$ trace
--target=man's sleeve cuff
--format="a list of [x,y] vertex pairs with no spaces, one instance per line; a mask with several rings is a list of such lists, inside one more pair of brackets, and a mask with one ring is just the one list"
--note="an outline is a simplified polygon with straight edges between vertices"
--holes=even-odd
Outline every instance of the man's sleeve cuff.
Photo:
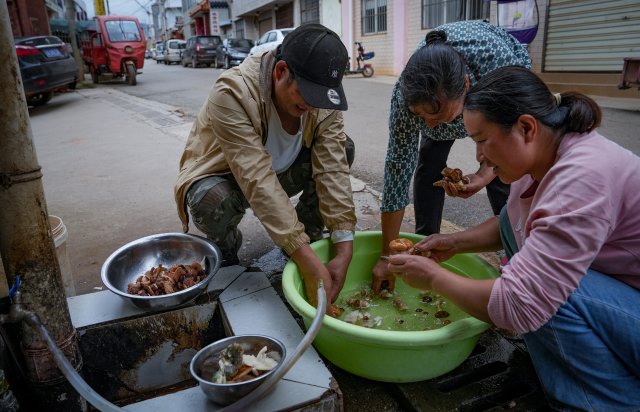
[[353,241],[354,239],[354,234],[352,231],[348,230],[336,230],[331,233],[331,239],[334,244],[337,243],[348,241]]

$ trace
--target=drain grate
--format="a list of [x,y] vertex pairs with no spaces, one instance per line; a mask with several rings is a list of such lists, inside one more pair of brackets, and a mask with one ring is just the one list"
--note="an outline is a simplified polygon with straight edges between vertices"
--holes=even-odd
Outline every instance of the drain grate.
[[469,371],[467,371],[444,381],[443,381],[436,385],[437,389],[443,392],[450,392],[486,378],[496,375],[505,371],[508,369],[508,365],[503,362],[491,362]]
[[[535,389],[524,383],[515,384],[507,383],[498,391],[481,398],[462,402],[457,409],[462,412],[477,412],[486,411],[498,408],[516,410],[523,410],[522,406],[518,401],[526,396],[534,394]],[[531,410],[528,405],[524,410]],[[542,404],[539,409],[542,410]]]
[[549,409],[529,356],[521,342],[508,340],[492,330],[483,334],[470,357],[460,366],[453,371],[441,377],[427,381],[408,384],[397,384],[393,390],[396,399],[407,411],[448,411],[475,412],[505,410],[518,411],[545,411]]

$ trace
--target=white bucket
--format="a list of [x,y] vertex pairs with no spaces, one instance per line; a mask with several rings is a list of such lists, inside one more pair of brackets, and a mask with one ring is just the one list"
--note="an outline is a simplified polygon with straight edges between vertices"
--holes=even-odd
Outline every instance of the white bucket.
[[66,246],[66,242],[68,238],[67,230],[61,218],[53,215],[49,215],[49,222],[53,237],[62,278],[64,290],[67,297],[76,296],[75,289],[71,267],[68,257]]

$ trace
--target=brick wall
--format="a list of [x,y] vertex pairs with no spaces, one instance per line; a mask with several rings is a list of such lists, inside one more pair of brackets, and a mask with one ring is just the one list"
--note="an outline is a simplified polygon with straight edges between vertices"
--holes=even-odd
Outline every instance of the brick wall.
[[22,37],[40,35],[47,35],[51,34],[49,25],[47,12],[43,1],[39,2],[23,0],[8,0],[7,5],[14,38],[15,37]]
[[408,59],[415,51],[419,42],[424,39],[426,35],[431,29],[422,29],[422,10],[421,1],[410,1],[407,7],[407,34],[406,55],[405,64]]
[[[421,1],[411,1],[406,3],[406,19],[404,28],[398,28],[394,31],[392,27],[392,21],[393,3],[400,0],[388,0],[388,8],[390,13],[388,17],[388,36],[380,38],[379,42],[386,42],[386,44],[375,45],[382,50],[390,48],[393,52],[393,56],[402,60],[401,68],[405,65],[409,58],[415,51],[419,42],[424,39],[426,35],[432,28],[422,28],[422,8]],[[376,48],[376,63],[375,65],[376,73],[400,76],[400,71],[394,70],[393,65],[393,60],[378,60],[378,52]],[[365,39],[369,37],[374,37],[368,35],[363,37],[361,34],[361,23],[360,19],[361,5],[359,0],[355,0],[356,26],[356,35]],[[405,50],[401,52],[393,50],[393,35],[403,35],[405,38],[404,46]],[[491,1],[491,16],[490,21],[496,22],[496,11],[497,7],[495,1]],[[366,43],[365,43],[368,49],[372,48]]]
[[[393,22],[393,0],[387,0],[387,31],[380,33],[362,35],[362,22],[361,18],[362,12],[362,0],[352,0],[354,3],[354,20],[353,24],[354,30],[354,42],[362,42],[366,52],[371,51],[375,51],[375,57],[367,62],[372,64],[376,74],[393,75],[393,63],[394,59],[393,46],[393,35],[394,31]],[[353,63],[357,53],[357,46],[352,44],[347,47]]]

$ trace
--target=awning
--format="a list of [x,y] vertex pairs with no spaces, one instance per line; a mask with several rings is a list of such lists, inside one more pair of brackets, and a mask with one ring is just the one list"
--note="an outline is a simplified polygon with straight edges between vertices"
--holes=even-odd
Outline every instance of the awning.
[[[68,21],[65,19],[49,19],[49,24],[51,31],[64,32],[68,33]],[[96,30],[96,24],[95,20],[79,20],[75,22],[76,26],[76,32],[80,33],[85,30]]]
[[197,5],[189,11],[189,15],[192,19],[195,18],[204,17],[204,15],[209,13],[209,4],[208,2],[204,2]]

